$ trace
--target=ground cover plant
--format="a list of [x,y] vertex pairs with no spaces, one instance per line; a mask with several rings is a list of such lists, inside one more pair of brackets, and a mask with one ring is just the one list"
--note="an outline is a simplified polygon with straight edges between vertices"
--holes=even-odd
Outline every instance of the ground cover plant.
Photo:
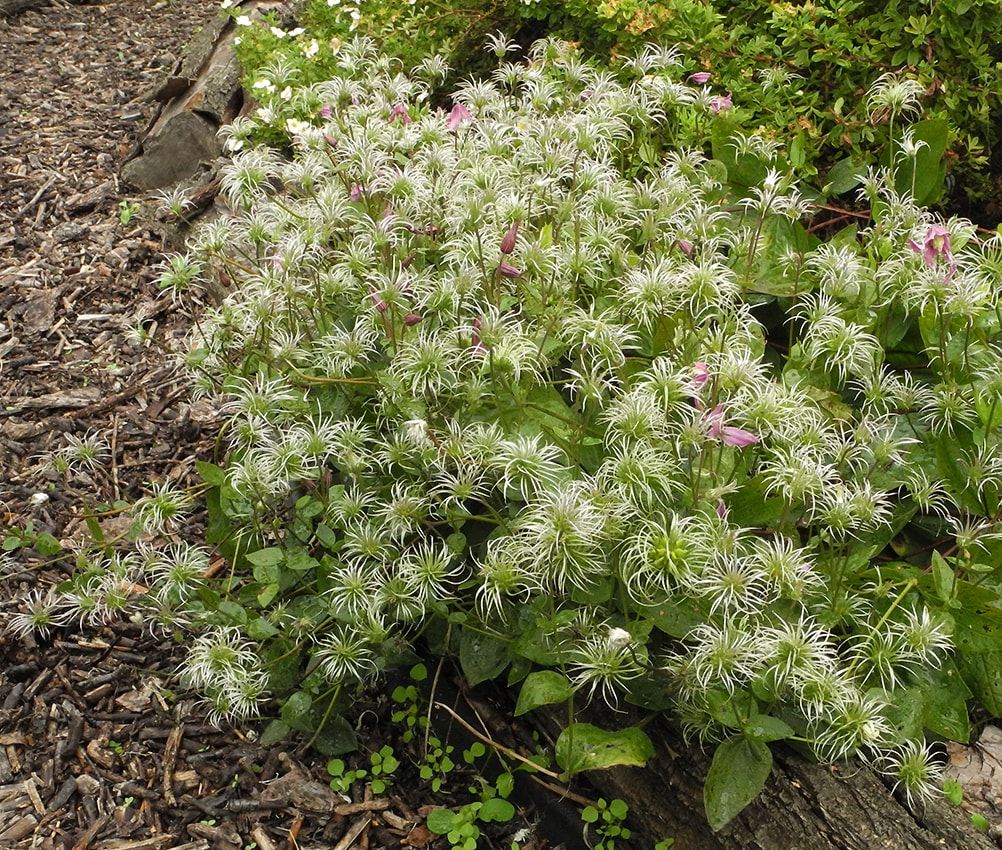
[[[887,166],[910,144],[926,145],[928,181],[913,195],[920,204],[964,199],[978,209],[997,200],[997,147],[1000,118],[1002,18],[998,1],[942,3],[936,10],[917,2],[790,3],[756,4],[647,0],[601,3],[510,0],[506,3],[408,4],[314,0],[303,7],[302,26],[285,30],[272,19],[257,25],[246,16],[238,50],[248,72],[248,87],[268,101],[275,92],[259,74],[278,57],[306,85],[331,74],[340,45],[354,33],[375,37],[383,52],[398,57],[407,69],[440,52],[466,71],[479,66],[483,34],[499,26],[510,32],[544,32],[581,44],[587,55],[605,61],[635,54],[651,41],[680,47],[689,77],[727,99],[728,120],[741,130],[782,144],[802,183],[826,198],[854,191],[867,167],[879,162]],[[906,140],[893,119],[903,102],[923,117]],[[272,142],[288,137],[283,128],[262,126]]]
[[[873,217],[821,240],[801,223],[810,211],[777,144],[716,128],[725,111],[674,51],[650,46],[615,72],[593,66],[569,44],[549,38],[533,44],[524,63],[507,60],[508,40],[496,36],[497,73],[462,85],[447,109],[431,105],[445,63],[432,56],[408,75],[364,38],[341,45],[336,77],[303,88],[273,74],[277,111],[231,127],[236,152],[221,181],[230,213],[203,227],[190,254],[172,259],[161,284],[176,293],[215,279],[233,293],[202,319],[187,364],[229,413],[224,462],[201,465],[211,520],[207,542],[226,555],[226,570],[211,577],[208,549],[171,540],[196,497],[162,484],[133,511],[135,549],[105,541],[77,555],[78,574],[57,592],[31,600],[14,628],[96,621],[137,604],[191,642],[181,681],[203,692],[219,718],[239,722],[281,706],[267,736],[304,732],[322,751],[338,755],[353,742],[344,713],[361,686],[391,670],[454,655],[470,684],[497,678],[519,691],[517,712],[566,703],[569,722],[550,757],[559,776],[648,759],[652,746],[641,728],[603,729],[574,720],[574,707],[593,700],[671,713],[695,737],[717,747],[705,797],[711,826],[721,827],[757,793],[771,766],[770,741],[789,740],[824,761],[860,755],[890,774],[910,801],[936,792],[939,768],[924,736],[966,740],[969,698],[999,715],[1000,462],[999,241],[980,241],[967,221],[936,219],[899,188],[918,154],[866,172],[860,196]],[[717,138],[718,159],[681,146],[651,158],[652,140],[680,126]],[[98,436],[71,443],[53,462],[65,473],[98,468],[106,448]],[[285,127],[294,139],[289,157],[255,143],[253,120]],[[616,806],[593,814],[612,841]],[[6,549],[34,544],[30,535],[9,536]]]

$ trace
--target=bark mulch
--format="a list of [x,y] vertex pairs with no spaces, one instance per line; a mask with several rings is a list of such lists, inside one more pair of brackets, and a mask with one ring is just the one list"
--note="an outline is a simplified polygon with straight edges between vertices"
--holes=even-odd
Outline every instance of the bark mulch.
[[[218,426],[213,409],[189,404],[187,382],[175,368],[173,352],[183,350],[191,320],[189,308],[164,298],[155,285],[165,246],[127,211],[153,209],[156,199],[132,196],[116,173],[156,106],[143,98],[177,64],[183,45],[218,13],[218,4],[204,0],[118,0],[107,4],[44,8],[0,21],[0,541],[29,527],[68,544],[83,538],[86,508],[135,500],[161,479],[191,483],[194,459],[211,456]],[[202,707],[188,695],[171,693],[182,646],[128,620],[101,628],[60,628],[47,638],[0,629],[0,848],[62,848],[76,850],[215,850],[426,846],[433,838],[407,800],[418,787],[369,800],[361,782],[347,795],[335,794],[324,781],[324,761],[287,746],[258,747],[252,730],[221,731],[207,723]],[[66,567],[34,555],[25,547],[6,559],[0,579],[0,620],[20,611],[24,597],[66,579]],[[87,433],[100,434],[111,446],[110,470],[92,477],[63,479],[50,470],[44,455]]]

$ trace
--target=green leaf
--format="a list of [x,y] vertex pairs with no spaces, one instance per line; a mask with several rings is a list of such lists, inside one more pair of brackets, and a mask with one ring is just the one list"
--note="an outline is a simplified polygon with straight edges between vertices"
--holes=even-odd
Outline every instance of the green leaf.
[[358,749],[358,743],[354,728],[343,716],[338,715],[328,720],[315,736],[312,741],[314,749],[325,756],[334,756],[352,752]]
[[503,671],[510,661],[509,647],[507,643],[491,636],[465,628],[460,630],[459,638],[460,662],[464,675],[472,686],[496,677]]
[[924,697],[923,721],[926,728],[944,738],[962,743],[968,742],[971,734],[968,702],[973,695],[952,660],[947,660],[937,669],[926,668],[916,671],[914,675],[919,680],[918,685],[922,690]]
[[744,735],[753,740],[764,742],[777,741],[792,737],[796,734],[794,729],[779,718],[769,715],[756,715],[748,722],[743,731]]
[[673,600],[670,602],[656,606],[638,606],[645,615],[650,618],[656,628],[672,637],[681,639],[686,637],[696,628],[707,620],[696,608],[696,603],[689,600]]
[[[884,710],[885,717],[893,727],[893,741],[898,744],[908,740],[921,738],[923,734],[924,702],[924,693],[921,687],[911,687],[895,689]],[[875,689],[873,692],[879,699],[883,694]]]
[[297,691],[288,698],[281,708],[281,719],[292,729],[305,732],[312,732],[314,727],[311,715],[312,697],[304,691]]
[[258,743],[263,746],[270,746],[279,743],[286,738],[292,730],[291,726],[283,720],[276,718],[267,725],[261,734]]
[[[925,206],[936,201],[942,193],[946,170],[944,155],[949,139],[949,125],[946,119],[928,119],[913,124],[908,128],[915,143],[923,143],[914,159],[905,156],[899,164],[894,178],[897,191],[902,194],[913,195],[915,203],[920,206]],[[895,151],[900,151],[900,144],[894,146]]]
[[203,480],[211,486],[221,486],[225,483],[226,477],[225,471],[220,467],[214,464],[204,461],[196,461],[195,466],[196,470]]
[[326,550],[334,550],[337,544],[338,540],[336,533],[330,527],[323,523],[319,523],[315,530],[315,535],[317,540]]
[[748,719],[757,715],[758,707],[753,696],[746,691],[739,691],[733,694],[723,689],[711,689],[706,693],[707,709],[715,721],[734,730],[743,730],[747,723]]
[[715,752],[704,787],[704,805],[711,829],[716,832],[728,823],[752,801],[756,798],[764,786],[772,767],[772,756],[769,747],[764,743],[741,736],[735,736],[724,741]]
[[548,670],[530,673],[525,679],[519,694],[514,713],[516,717],[540,706],[561,703],[569,699],[573,694],[573,688],[567,677],[558,672]]
[[956,583],[956,573],[937,550],[932,550],[931,563],[937,594],[943,603],[948,603],[953,599]]
[[277,585],[281,577],[282,571],[281,567],[277,564],[267,564],[263,565],[255,565],[252,572],[255,580],[260,583],[265,585],[273,583]]
[[495,822],[502,823],[510,821],[515,816],[515,809],[513,805],[506,800],[499,797],[495,797],[484,801],[478,814],[479,819],[485,822]]
[[33,547],[35,551],[44,556],[53,556],[59,553],[63,548],[58,539],[49,533],[43,532],[38,535],[34,543]]
[[259,617],[248,622],[246,629],[247,636],[254,640],[263,640],[277,636],[282,633],[272,623],[263,617]]
[[569,776],[585,770],[602,769],[617,765],[644,766],[649,758],[654,755],[654,747],[647,735],[640,728],[632,727],[613,732],[608,732],[592,725],[584,723],[572,723],[561,732],[555,747],[555,756],[557,763]]
[[317,560],[310,556],[308,552],[304,550],[298,550],[288,554],[286,561],[286,565],[288,569],[296,572],[304,572],[315,568],[319,565]]
[[216,610],[227,622],[238,625],[245,625],[249,619],[246,610],[238,603],[228,600],[224,600],[219,603]]
[[269,547],[249,553],[244,557],[254,566],[267,567],[275,566],[281,563],[285,558],[285,553],[280,548],[274,547]]
[[1002,651],[967,653],[958,656],[957,665],[966,683],[982,706],[994,717],[1002,716]]
[[447,809],[435,809],[428,814],[426,819],[425,824],[429,830],[438,835],[447,835],[454,827],[458,819],[457,813]]
[[276,582],[272,582],[268,584],[257,593],[257,602],[262,608],[268,606],[276,597],[280,591],[280,585]]
[[868,166],[867,163],[850,158],[846,158],[834,164],[826,176],[827,183],[824,187],[825,192],[832,195],[841,195],[854,189],[861,183]]

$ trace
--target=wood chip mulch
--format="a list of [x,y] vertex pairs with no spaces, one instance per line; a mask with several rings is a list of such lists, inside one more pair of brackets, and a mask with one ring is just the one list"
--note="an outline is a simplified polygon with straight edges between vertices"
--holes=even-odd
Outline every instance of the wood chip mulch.
[[57,639],[45,647],[34,646],[0,676],[0,848],[68,848],[79,850],[241,850],[253,844],[260,850],[283,848],[424,847],[434,838],[422,824],[423,818],[397,795],[374,799],[360,786],[354,799],[335,793],[316,777],[316,769],[281,747],[263,748],[234,732],[225,732],[205,723],[197,705],[165,692],[175,648],[159,644],[138,626],[129,625],[85,638]]
[[[110,0],[102,5],[55,5],[0,20],[0,542],[25,531],[50,534],[67,546],[84,538],[86,512],[149,494],[152,481],[194,482],[194,459],[213,457],[220,420],[211,405],[191,402],[185,377],[175,366],[199,305],[172,302],[156,286],[166,248],[146,222],[159,205],[155,197],[136,196],[118,181],[118,169],[158,105],[145,98],[175,68],[184,44],[219,13],[214,0]],[[203,707],[192,694],[174,692],[184,644],[130,621],[26,635],[7,627],[30,595],[65,581],[70,567],[22,548],[0,560],[0,850],[338,850],[449,846],[423,824],[429,809],[412,765],[406,765],[388,792],[375,799],[362,781],[344,795],[330,790],[325,760],[309,752],[301,738],[267,747],[257,744],[253,728],[223,731],[209,724]],[[100,474],[63,477],[53,471],[46,454],[91,433],[108,443],[110,462]],[[360,728],[360,764],[386,741],[387,697],[376,693],[367,728]],[[127,529],[114,514],[102,523],[109,536]],[[553,845],[527,838],[520,843],[529,850]],[[201,525],[197,518],[189,531],[196,541]],[[122,215],[136,203],[140,216]]]
[[[158,237],[121,211],[132,203],[152,212],[158,201],[135,196],[117,180],[118,168],[156,106],[143,98],[174,67],[187,40],[218,13],[218,4],[201,0],[119,0],[101,5],[44,8],[0,21],[0,541],[29,525],[66,543],[82,534],[82,504],[134,500],[163,478],[189,483],[195,457],[211,456],[217,424],[213,410],[189,403],[187,383],[175,368],[173,352],[183,351],[191,322],[188,307],[165,298],[155,285],[165,249]],[[48,637],[23,637],[0,626],[0,847],[78,850],[216,850],[425,846],[432,840],[419,815],[400,798],[366,799],[363,787],[346,799],[323,783],[323,761],[308,762],[287,747],[257,747],[250,732],[222,731],[208,724],[197,700],[170,692],[182,647],[127,621],[100,630],[63,628]],[[26,594],[66,579],[64,568],[21,550],[0,575],[0,621],[16,611]],[[89,433],[99,434],[110,445],[111,471],[91,481],[57,476],[45,461],[45,454]]]

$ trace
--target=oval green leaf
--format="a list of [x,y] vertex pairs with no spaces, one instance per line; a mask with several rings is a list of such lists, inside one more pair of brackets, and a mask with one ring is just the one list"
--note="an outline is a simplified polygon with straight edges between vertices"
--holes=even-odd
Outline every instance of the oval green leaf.
[[555,747],[556,762],[568,776],[585,770],[602,769],[618,765],[643,766],[654,753],[654,747],[647,735],[640,728],[632,727],[613,732],[608,732],[590,724],[582,723],[572,723],[560,734]]
[[716,832],[728,823],[759,794],[771,770],[772,764],[771,752],[766,744],[741,736],[735,736],[724,741],[716,750],[704,787],[704,806],[711,829]]
[[539,706],[566,702],[573,694],[573,688],[569,680],[561,673],[554,671],[547,670],[530,673],[526,678],[519,693],[514,714],[519,716]]

